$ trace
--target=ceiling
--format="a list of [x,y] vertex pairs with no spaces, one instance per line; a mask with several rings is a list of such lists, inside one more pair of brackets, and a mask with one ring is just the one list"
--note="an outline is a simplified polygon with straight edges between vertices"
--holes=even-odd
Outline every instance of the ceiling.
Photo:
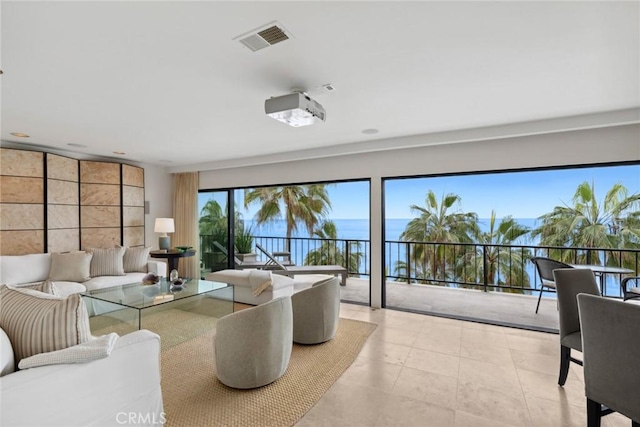
[[[4,0],[1,7],[2,31],[2,140],[92,155],[114,157],[175,168],[210,162],[214,165],[237,164],[244,158],[284,158],[292,152],[308,152],[310,157],[349,151],[353,147],[390,148],[403,136],[430,134],[613,111],[640,108],[640,2],[630,2],[368,2],[364,1],[318,2],[187,2],[17,2]],[[289,93],[293,87],[302,89],[327,109],[327,122],[299,128],[288,127],[264,114],[264,99]],[[254,53],[233,38],[277,20],[293,38]],[[330,93],[323,92],[322,85],[331,83],[336,89]],[[12,132],[28,133],[29,138],[14,137]],[[378,134],[363,134],[364,129],[378,129]],[[424,138],[424,143],[438,143],[437,138]]]

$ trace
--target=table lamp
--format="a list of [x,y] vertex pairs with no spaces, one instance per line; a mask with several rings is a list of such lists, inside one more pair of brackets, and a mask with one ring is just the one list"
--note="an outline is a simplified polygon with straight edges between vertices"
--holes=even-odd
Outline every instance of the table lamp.
[[174,222],[174,218],[156,218],[155,223],[154,231],[162,234],[159,238],[159,249],[165,250],[170,248],[170,237],[166,234],[175,232]]

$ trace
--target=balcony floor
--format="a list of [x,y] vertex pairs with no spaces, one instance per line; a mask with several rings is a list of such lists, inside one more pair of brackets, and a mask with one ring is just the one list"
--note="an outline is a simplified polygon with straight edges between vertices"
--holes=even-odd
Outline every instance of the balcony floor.
[[[496,292],[485,292],[477,290],[449,288],[429,285],[413,285],[396,282],[387,282],[386,307],[392,309],[398,309],[484,322],[506,326],[513,326],[549,332],[557,332],[559,327],[556,299],[543,296],[538,313],[534,313],[538,295],[525,295]],[[369,279],[349,278],[346,287],[341,287],[341,297],[343,301],[369,304]],[[306,287],[323,276],[296,276],[296,289]]]

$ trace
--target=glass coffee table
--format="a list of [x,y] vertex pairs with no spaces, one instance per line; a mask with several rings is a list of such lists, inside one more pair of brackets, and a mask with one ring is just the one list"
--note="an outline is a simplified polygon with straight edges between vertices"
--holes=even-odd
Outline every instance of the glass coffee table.
[[96,336],[114,332],[123,335],[138,329],[148,329],[160,335],[164,349],[213,329],[218,319],[234,311],[234,286],[224,283],[194,279],[188,280],[180,290],[172,288],[165,278],[153,286],[136,283],[85,292],[83,296],[90,316],[91,332]]

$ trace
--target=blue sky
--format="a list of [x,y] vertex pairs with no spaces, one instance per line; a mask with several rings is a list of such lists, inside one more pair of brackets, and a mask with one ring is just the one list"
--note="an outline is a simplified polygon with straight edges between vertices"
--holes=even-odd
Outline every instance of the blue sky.
[[[493,208],[498,218],[508,215],[518,218],[535,218],[550,211],[557,205],[570,204],[578,185],[584,181],[595,182],[596,197],[602,201],[606,192],[616,183],[621,183],[626,186],[630,193],[640,193],[640,165],[550,170],[527,172],[499,173],[398,180],[387,181],[385,188],[386,208],[386,218],[408,218],[412,216],[408,205],[412,203],[423,206],[426,193],[429,189],[433,190],[439,199],[443,194],[454,193],[461,197],[461,210],[476,212],[480,218],[488,218]],[[408,199],[413,202],[407,204]]]
[[[385,185],[386,219],[413,217],[409,208],[412,204],[423,206],[426,193],[431,188],[439,199],[443,194],[452,193],[458,194],[462,200],[460,208],[465,211],[475,211],[480,218],[488,218],[492,209],[495,209],[498,218],[508,215],[518,218],[535,218],[552,210],[554,206],[570,203],[577,186],[584,181],[594,182],[597,196],[601,201],[606,192],[616,183],[621,183],[627,187],[630,193],[640,193],[640,165],[628,165],[591,168],[563,169],[528,172],[499,173],[456,176],[387,180]],[[331,219],[369,219],[369,185],[368,181],[331,184],[328,189],[332,205]],[[257,208],[253,207],[244,215],[245,219],[251,219]]]

